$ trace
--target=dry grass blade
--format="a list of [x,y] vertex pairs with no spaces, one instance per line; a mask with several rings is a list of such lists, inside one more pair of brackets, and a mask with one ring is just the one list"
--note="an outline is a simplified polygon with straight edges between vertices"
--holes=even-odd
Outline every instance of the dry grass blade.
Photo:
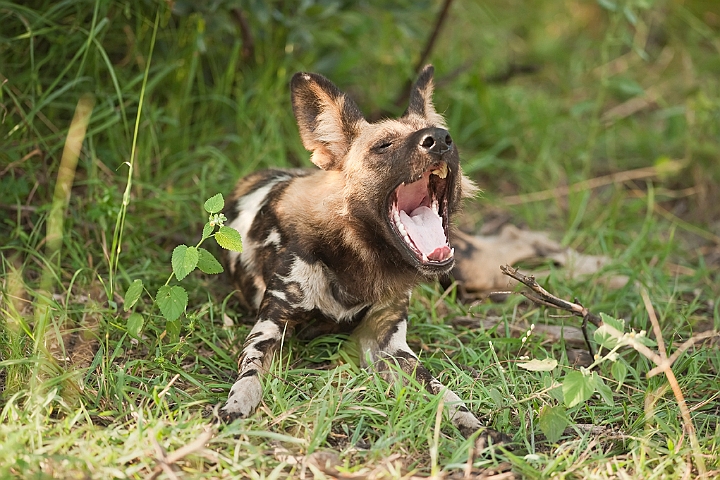
[[157,441],[154,436],[151,437],[156,454],[158,464],[149,479],[152,480],[158,477],[163,470],[170,478],[178,478],[173,469],[174,464],[191,454],[196,452],[203,448],[213,436],[213,430],[207,429],[192,442],[176,450],[167,456],[164,451]]
[[71,189],[74,179],[77,163],[95,102],[94,95],[87,94],[82,96],[78,102],[74,117],[70,126],[62,156],[55,187],[52,208],[48,220],[46,243],[48,257],[52,258],[59,248],[62,241],[64,215],[69,201]]
[[622,183],[635,180],[640,180],[678,172],[685,164],[680,161],[676,160],[660,166],[645,167],[611,174],[598,177],[583,181],[567,186],[535,192],[528,194],[510,196],[503,198],[502,203],[507,206],[518,205],[533,202],[548,200],[559,197],[563,197],[570,194],[590,190],[609,185]]
[[[89,122],[96,101],[92,94],[84,94],[78,101],[74,115],[68,131],[60,163],[50,212],[47,221],[47,230],[45,240],[45,247],[48,263],[44,264],[40,278],[37,304],[35,310],[35,321],[34,330],[35,350],[41,352],[45,350],[46,332],[50,316],[51,292],[56,278],[51,264],[60,262],[60,250],[63,240],[65,218],[80,152],[86,135]],[[53,362],[50,355],[44,355],[46,362],[39,362],[41,371]]]
[[159,443],[153,434],[151,437],[151,441],[155,450],[156,454],[156,459],[159,465],[156,468],[153,474],[148,478],[152,480],[160,474],[163,470],[171,480],[178,480],[179,478],[176,474],[173,466],[169,463],[168,463],[165,451]]

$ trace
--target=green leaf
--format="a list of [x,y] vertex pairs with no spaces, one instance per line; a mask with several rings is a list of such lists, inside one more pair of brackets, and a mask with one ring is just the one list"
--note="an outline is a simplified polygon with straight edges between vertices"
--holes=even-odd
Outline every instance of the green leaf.
[[609,325],[617,330],[623,334],[625,330],[625,319],[618,319],[601,312],[600,315],[603,324]]
[[212,233],[215,227],[208,222],[204,225],[202,235],[202,240],[204,240],[208,238]]
[[603,400],[610,406],[614,406],[614,402],[612,390],[605,384],[602,378],[598,376],[596,372],[592,372],[593,380],[596,390],[600,395]]
[[563,394],[565,403],[568,409],[589,399],[596,389],[591,375],[585,375],[579,371],[572,371],[567,374],[563,380]]
[[503,408],[503,407],[507,402],[502,394],[495,388],[489,388],[488,393],[491,398],[495,403],[496,408],[499,409]]
[[167,333],[169,342],[176,342],[179,340],[179,336],[181,328],[180,322],[177,320],[168,320],[166,323],[165,329]]
[[127,324],[127,331],[130,336],[134,338],[138,338],[141,330],[144,324],[144,318],[140,313],[134,312],[128,317]]
[[231,227],[223,226],[215,234],[215,238],[218,244],[222,247],[229,250],[240,252],[242,252],[242,243],[240,235],[238,231]]
[[199,257],[198,266],[201,271],[207,274],[218,274],[224,271],[223,267],[211,253],[205,249],[199,247]]
[[198,263],[199,257],[198,249],[195,247],[188,247],[185,245],[179,245],[173,250],[172,259],[172,265],[173,271],[177,279],[181,280],[184,278],[195,269]]
[[618,343],[618,339],[613,336],[609,331],[610,326],[602,325],[593,333],[593,337],[596,343],[602,347],[608,350],[612,350]]
[[617,319],[601,312],[600,316],[603,323],[594,333],[593,337],[597,344],[606,349],[611,350],[617,345],[619,339],[613,336],[610,329],[614,329],[618,331],[621,336],[625,330],[625,321],[622,319]]
[[631,78],[622,76],[612,77],[608,82],[608,88],[617,96],[624,100],[634,97],[645,95],[645,91],[641,85]]
[[547,438],[550,443],[554,443],[559,440],[569,423],[565,409],[561,405],[553,406],[545,405],[541,410],[539,414],[538,423],[540,429]]
[[562,386],[560,383],[555,383],[553,387],[548,392],[549,396],[555,400],[564,403],[564,398]]
[[135,279],[128,289],[125,294],[124,301],[124,309],[126,312],[132,308],[135,305],[143,291],[143,284],[141,279]]
[[172,287],[165,285],[158,290],[156,297],[156,301],[164,317],[169,321],[173,321],[179,318],[181,314],[185,311],[188,301],[188,295],[184,288],[177,286],[172,286]]
[[657,347],[657,343],[654,339],[650,338],[646,335],[642,335],[638,333],[634,337],[637,342],[645,346],[650,348]]
[[627,375],[627,368],[622,361],[618,360],[618,361],[613,362],[611,369],[611,373],[613,377],[618,383],[617,389],[619,390],[623,383]]
[[558,382],[549,374],[545,373],[543,376],[543,388],[547,389],[549,396],[562,404],[563,401],[562,385]]
[[212,197],[207,200],[204,204],[204,208],[207,212],[211,214],[220,212],[224,207],[224,200],[222,194],[218,193]]
[[543,360],[534,359],[524,363],[517,363],[518,367],[531,371],[540,372],[544,372],[551,371],[556,368],[558,364],[557,360],[551,358],[547,358]]

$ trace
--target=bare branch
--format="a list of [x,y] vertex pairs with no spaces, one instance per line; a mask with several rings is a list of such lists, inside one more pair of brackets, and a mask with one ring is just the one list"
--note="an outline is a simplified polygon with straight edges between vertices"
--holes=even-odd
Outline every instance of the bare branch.
[[254,51],[255,49],[254,40],[249,24],[241,8],[234,8],[232,11],[234,18],[240,30],[242,41],[242,48],[241,55],[244,60],[251,61],[254,59]]
[[585,343],[592,358],[595,354],[587,331],[587,323],[589,322],[599,328],[603,323],[599,317],[580,304],[566,301],[551,294],[538,284],[533,276],[526,276],[508,265],[500,266],[502,273],[514,279],[530,288],[532,292],[521,292],[525,297],[534,302],[539,304],[556,308],[567,311],[583,319],[581,327]]
[[[425,64],[434,46],[440,31],[446,19],[453,0],[444,0],[443,5],[437,17],[434,28],[430,35],[422,52],[415,66],[414,73],[418,73]],[[394,103],[398,107],[402,105],[408,100],[410,89],[412,85],[412,79],[406,83],[397,97]]]

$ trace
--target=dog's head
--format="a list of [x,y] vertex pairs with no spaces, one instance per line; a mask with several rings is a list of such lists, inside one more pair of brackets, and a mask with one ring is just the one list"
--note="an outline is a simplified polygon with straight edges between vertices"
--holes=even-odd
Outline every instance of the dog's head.
[[382,250],[384,254],[398,256],[400,260],[426,275],[435,275],[449,271],[454,263],[454,253],[449,240],[450,217],[457,209],[464,189],[467,195],[475,188],[464,178],[460,170],[458,152],[441,116],[435,110],[432,102],[433,66],[426,66],[412,88],[408,107],[403,117],[371,123],[366,120],[355,103],[327,79],[317,74],[297,73],[291,83],[293,108],[304,146],[312,152],[312,162],[324,170],[340,172],[343,190],[341,210],[344,220],[362,236],[357,242],[371,245]]

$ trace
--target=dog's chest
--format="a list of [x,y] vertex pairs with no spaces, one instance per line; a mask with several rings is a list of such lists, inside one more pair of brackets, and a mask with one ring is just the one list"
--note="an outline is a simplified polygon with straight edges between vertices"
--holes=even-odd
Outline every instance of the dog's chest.
[[308,233],[318,235],[323,232],[310,232],[295,228],[296,222],[287,216],[292,210],[281,203],[283,193],[290,183],[299,176],[305,176],[305,171],[276,172],[251,184],[246,186],[247,193],[239,197],[228,211],[229,226],[238,230],[243,240],[243,253],[230,253],[228,259],[229,270],[246,304],[254,310],[259,310],[265,296],[272,296],[276,303],[293,312],[306,312],[338,322],[352,321],[369,303],[349,293],[349,289],[327,265],[320,260],[317,250],[317,242],[307,238]]

